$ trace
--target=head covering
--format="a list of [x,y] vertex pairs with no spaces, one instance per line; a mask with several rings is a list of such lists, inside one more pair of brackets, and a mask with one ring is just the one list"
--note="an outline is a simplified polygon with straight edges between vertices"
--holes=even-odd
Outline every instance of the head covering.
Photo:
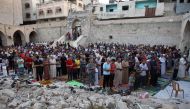
[[108,56],[107,61],[111,61],[111,58],[109,57]]
[[116,60],[116,58],[115,57],[111,57],[111,60]]

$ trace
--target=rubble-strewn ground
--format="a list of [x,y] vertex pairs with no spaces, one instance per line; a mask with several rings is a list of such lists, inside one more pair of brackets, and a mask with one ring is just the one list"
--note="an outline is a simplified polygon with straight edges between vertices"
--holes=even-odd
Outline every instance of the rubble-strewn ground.
[[[30,85],[26,84],[26,82],[22,82],[19,84],[15,84],[14,88],[10,87],[13,82],[14,81],[10,78],[6,78],[4,79],[0,79],[0,109],[190,109],[190,103],[186,101],[178,99],[158,99],[150,96],[149,98],[145,99],[139,99],[138,97],[140,93],[141,92],[134,92],[129,96],[122,96],[118,94],[110,95],[105,94],[107,93],[103,93],[100,91],[90,91],[82,89],[84,88],[79,88],[75,87],[72,91],[70,86],[68,86],[65,82],[59,81],[53,83],[55,84],[50,85],[48,88],[44,86],[40,86],[36,84]],[[18,86],[19,90],[17,91]]]

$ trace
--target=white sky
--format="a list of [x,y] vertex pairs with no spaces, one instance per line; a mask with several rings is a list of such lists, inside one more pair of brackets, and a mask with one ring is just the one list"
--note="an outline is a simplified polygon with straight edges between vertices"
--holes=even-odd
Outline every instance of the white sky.
[[105,4],[109,3],[109,0],[99,0],[100,3],[104,3]]
[[[100,3],[108,4],[109,2],[109,0],[99,0]],[[121,0],[124,1],[126,0]]]

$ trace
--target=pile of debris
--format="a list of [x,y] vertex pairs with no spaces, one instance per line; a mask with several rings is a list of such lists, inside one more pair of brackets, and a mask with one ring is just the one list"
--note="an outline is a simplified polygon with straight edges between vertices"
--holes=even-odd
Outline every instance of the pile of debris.
[[66,83],[61,81],[53,82],[53,84],[47,86],[43,86],[39,84],[35,83],[29,84],[26,82],[16,81],[16,82],[10,78],[3,78],[5,79],[0,79],[0,109],[186,109],[179,106],[186,106],[190,107],[190,103],[185,101],[173,99],[167,100],[163,100],[148,96],[145,98],[139,98],[140,93],[136,92],[131,93],[131,95],[127,96],[123,96],[119,94],[117,94],[109,95],[100,91],[90,90],[86,90],[86,88],[84,87],[72,87]]

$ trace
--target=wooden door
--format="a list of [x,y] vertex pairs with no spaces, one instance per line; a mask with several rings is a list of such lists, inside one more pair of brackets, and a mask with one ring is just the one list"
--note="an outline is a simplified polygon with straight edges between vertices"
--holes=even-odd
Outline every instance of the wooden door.
[[145,17],[154,17],[155,16],[155,12],[156,8],[150,8],[147,6],[145,6]]

